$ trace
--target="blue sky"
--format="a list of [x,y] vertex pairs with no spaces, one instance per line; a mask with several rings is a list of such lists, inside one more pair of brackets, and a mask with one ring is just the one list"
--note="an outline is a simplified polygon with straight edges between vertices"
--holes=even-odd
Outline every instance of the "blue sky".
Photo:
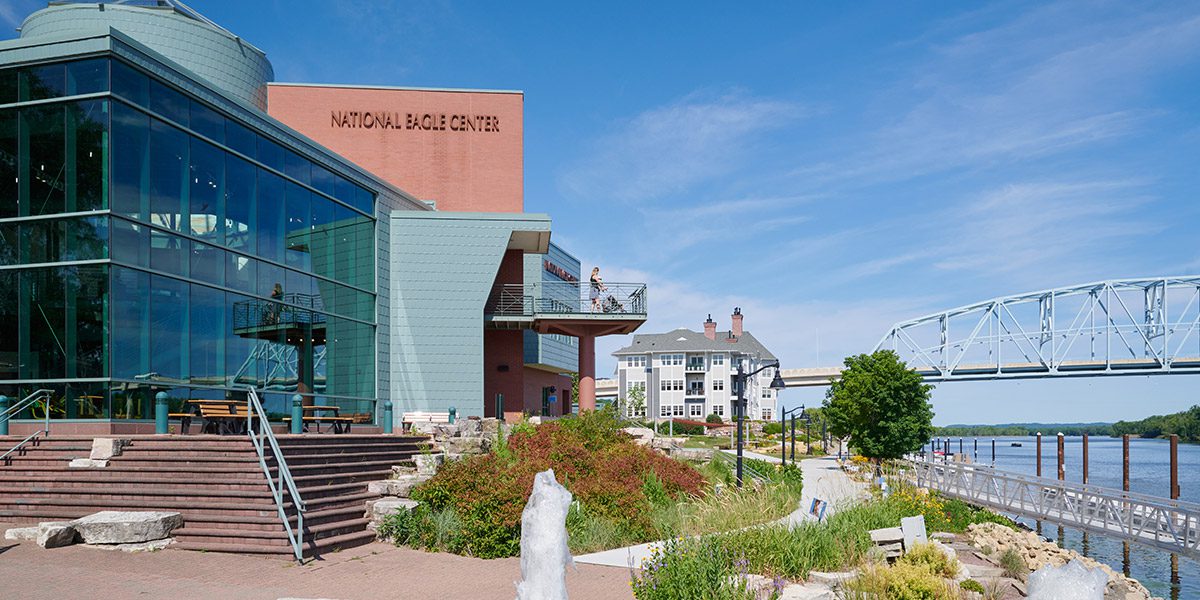
[[[345,2],[193,0],[190,5],[268,52],[280,81],[516,89],[525,91],[526,209],[553,215],[556,241],[613,280],[648,281],[653,315],[645,331],[699,326],[708,312],[726,328],[731,307],[742,306],[747,326],[791,367],[837,364],[845,354],[869,351],[895,321],[997,296],[1102,279],[1200,273],[1200,167],[1200,5],[1193,3],[783,3],[769,7],[695,3],[625,3]],[[941,384],[934,395],[938,423],[1109,420],[1180,410],[1196,402],[1200,376]],[[0,6],[0,23],[7,28],[43,2],[11,0]],[[600,373],[612,372],[610,352],[624,341],[609,338],[598,345]],[[787,391],[787,402],[819,402],[820,390]]]

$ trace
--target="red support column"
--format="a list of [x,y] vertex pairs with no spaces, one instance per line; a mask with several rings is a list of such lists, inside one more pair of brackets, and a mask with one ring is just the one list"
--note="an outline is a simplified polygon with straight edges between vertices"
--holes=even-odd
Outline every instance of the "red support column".
[[595,393],[595,337],[591,335],[580,335],[579,340],[579,356],[578,360],[579,378],[578,404],[580,412],[595,410],[596,406]]

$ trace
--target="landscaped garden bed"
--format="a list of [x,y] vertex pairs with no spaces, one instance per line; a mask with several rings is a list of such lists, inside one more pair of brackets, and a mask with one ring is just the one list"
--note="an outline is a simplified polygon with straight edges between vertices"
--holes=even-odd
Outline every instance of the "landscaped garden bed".
[[521,514],[531,492],[534,474],[552,468],[558,481],[574,494],[574,501],[566,520],[571,551],[578,554],[679,536],[725,531],[778,519],[798,507],[801,487],[799,469],[781,470],[764,462],[753,467],[770,481],[738,491],[730,468],[719,460],[704,464],[688,464],[636,443],[620,430],[624,424],[608,411],[597,411],[537,426],[518,424],[486,454],[447,463],[434,478],[413,490],[410,497],[421,503],[413,510],[388,517],[379,528],[380,535],[402,545],[488,558],[515,556],[519,551]]

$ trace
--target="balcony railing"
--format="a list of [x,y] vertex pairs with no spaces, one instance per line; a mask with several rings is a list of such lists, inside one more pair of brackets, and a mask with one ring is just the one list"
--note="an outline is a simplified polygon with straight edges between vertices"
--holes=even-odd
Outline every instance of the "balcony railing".
[[688,361],[686,367],[686,372],[705,372],[705,365],[703,361]]
[[499,316],[535,316],[574,315],[578,316],[599,315],[642,317],[647,315],[646,285],[642,283],[605,283],[604,290],[599,290],[597,298],[591,299],[591,285],[586,282],[556,282],[552,283],[506,284],[494,288],[484,313]]
[[282,295],[280,303],[257,299],[235,302],[233,306],[233,330],[238,331],[270,327],[287,327],[305,325],[319,325],[325,323],[326,319],[325,315],[308,309],[323,310],[323,301],[319,295],[301,294],[292,293]]

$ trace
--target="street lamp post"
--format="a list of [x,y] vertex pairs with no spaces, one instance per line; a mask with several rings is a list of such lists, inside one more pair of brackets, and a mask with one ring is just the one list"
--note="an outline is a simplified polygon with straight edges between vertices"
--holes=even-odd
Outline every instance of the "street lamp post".
[[774,377],[769,387],[776,390],[783,390],[786,386],[780,374],[778,361],[764,365],[753,371],[748,373],[744,371],[743,363],[739,359],[735,382],[737,393],[737,399],[736,458],[736,481],[739,488],[743,486],[743,425],[746,409],[745,402],[745,384],[749,378],[769,368],[776,368]]
[[781,446],[781,450],[782,464],[786,465],[788,460],[787,435],[787,421],[790,416],[791,424],[791,460],[795,464],[795,456],[796,420],[797,416],[795,412],[799,411],[801,420],[807,416],[804,405],[780,411],[781,415],[781,433],[783,437],[783,442]]

